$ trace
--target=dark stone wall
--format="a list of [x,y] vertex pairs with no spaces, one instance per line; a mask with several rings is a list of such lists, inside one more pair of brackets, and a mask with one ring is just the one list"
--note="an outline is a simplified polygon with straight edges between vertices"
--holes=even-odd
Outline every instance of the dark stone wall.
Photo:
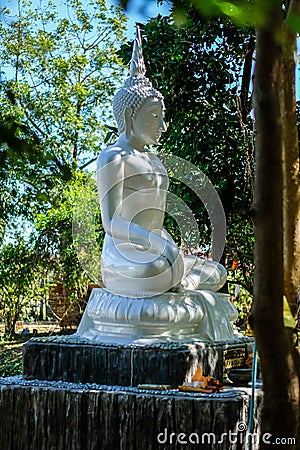
[[183,383],[187,374],[198,362],[202,368],[204,375],[216,378],[222,382],[224,373],[224,358],[229,349],[244,349],[246,357],[252,350],[253,340],[248,338],[241,339],[236,342],[228,343],[213,343],[195,342],[188,344],[170,342],[150,345],[141,347],[130,345],[126,346],[102,344],[94,344],[87,341],[83,342],[74,338],[65,336],[52,338],[36,338],[29,341],[23,346],[23,376],[27,379],[54,380],[89,383],[93,382],[102,384],[128,386],[136,386],[144,383],[167,384],[174,388]]

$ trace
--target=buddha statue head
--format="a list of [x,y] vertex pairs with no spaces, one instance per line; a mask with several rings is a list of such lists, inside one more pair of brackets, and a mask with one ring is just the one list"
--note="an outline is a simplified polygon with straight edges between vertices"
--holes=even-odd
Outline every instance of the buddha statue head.
[[133,47],[132,57],[130,63],[130,69],[129,76],[119,91],[115,94],[113,102],[113,112],[117,122],[119,134],[124,133],[126,129],[125,112],[129,107],[131,111],[131,117],[135,118],[139,110],[147,99],[154,98],[159,101],[163,102],[163,97],[160,92],[153,88],[152,84],[149,79],[145,76],[146,70],[142,52],[142,40],[139,26],[137,23],[136,28],[136,36]]

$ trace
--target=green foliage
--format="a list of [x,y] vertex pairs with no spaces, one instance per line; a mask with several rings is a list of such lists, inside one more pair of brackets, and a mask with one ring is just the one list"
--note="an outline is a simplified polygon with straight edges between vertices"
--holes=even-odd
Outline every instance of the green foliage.
[[43,274],[39,267],[36,263],[34,250],[32,246],[21,238],[14,242],[3,245],[0,251],[0,310],[1,318],[4,322],[5,326],[5,335],[11,335],[15,333],[15,323],[25,315],[26,307],[29,307],[33,301],[36,302],[40,295],[44,295],[46,287],[43,281]]
[[[240,291],[236,297],[235,286],[236,286],[232,280],[231,273],[229,273],[228,280],[229,289],[228,290],[230,295],[233,300],[234,304],[238,311],[238,315],[239,317],[237,323],[235,324],[239,330],[244,331],[248,328],[248,322],[252,304],[253,296],[244,287],[240,286]],[[235,275],[234,280],[240,277],[238,271]]]
[[[32,297],[30,279],[38,270],[42,270],[45,279],[52,282],[61,281],[70,301],[81,301],[84,297],[89,280],[79,262],[72,238],[72,221],[78,193],[84,191],[85,170],[95,159],[100,146],[105,140],[107,144],[112,137],[111,130],[107,124],[112,120],[111,97],[122,75],[122,64],[117,52],[117,47],[124,39],[126,19],[119,8],[115,6],[107,7],[105,0],[92,0],[85,2],[79,0],[47,1],[33,2],[25,0],[16,0],[15,16],[5,7],[0,8],[0,51],[1,65],[4,70],[0,85],[0,211],[0,242],[9,229],[18,230],[26,218],[34,232],[33,241],[30,251],[31,261],[25,251],[26,244],[15,262],[25,271],[26,264],[32,268],[32,272],[24,273],[22,278],[27,280],[19,296],[12,294],[12,288],[3,301],[12,314],[11,321],[15,321]],[[7,251],[16,251],[13,244],[3,246],[3,263],[8,259]],[[11,281],[3,278],[4,290]]]
[[101,281],[101,271],[100,264],[102,247],[105,233],[101,221],[99,199],[98,200],[96,180],[92,177],[85,179],[84,185],[76,197],[73,212],[73,241],[78,257],[80,263],[86,274],[93,283],[99,284]]
[[[109,100],[121,73],[119,60],[116,51],[115,40],[121,41],[126,19],[117,8],[113,7],[108,11],[103,0],[90,1],[85,10],[81,1],[77,0],[61,2],[59,11],[55,2],[42,1],[38,9],[31,9],[30,3],[19,0],[19,12],[16,21],[1,25],[1,57],[6,65],[11,65],[15,78],[2,83],[2,109],[4,109],[4,119],[9,114],[26,123],[29,130],[41,140],[44,147],[51,148],[58,158],[72,166],[86,161],[85,152],[95,152],[104,136],[101,132],[106,120],[110,118]],[[61,18],[63,7],[65,11],[65,17]]]
[[[245,25],[245,24],[258,26],[265,22],[272,0],[266,0],[264,3],[263,8],[254,1],[252,0],[236,0],[232,1],[220,0],[193,0],[192,3],[195,9],[200,13],[206,16],[213,17],[213,16],[227,18],[231,20],[237,25]],[[178,25],[185,24],[188,20],[185,4],[188,3],[183,0],[173,0],[175,20]]]
[[[44,214],[37,215],[35,224],[37,232],[35,248],[36,254],[41,262],[46,261],[45,267],[54,282],[62,282],[66,291],[66,294],[71,303],[75,302],[81,304],[85,298],[89,280],[88,274],[84,270],[82,263],[78,258],[78,252],[73,239],[73,232],[72,228],[74,215],[80,201],[86,190],[89,180],[91,176],[86,175],[79,171],[77,171],[68,183],[61,183],[56,185],[51,192],[53,206]],[[98,225],[94,223],[94,228]]]
[[1,219],[6,221],[13,212],[14,206],[19,205],[16,214],[22,213],[30,216],[41,208],[43,204],[47,207],[50,201],[49,192],[58,180],[67,181],[71,179],[73,171],[87,166],[92,160],[107,132],[106,123],[111,120],[110,98],[122,73],[121,63],[117,53],[116,42],[122,42],[126,19],[119,9],[114,6],[107,8],[104,0],[94,0],[85,4],[79,0],[49,2],[44,0],[35,5],[25,0],[17,0],[17,14],[12,20],[9,9],[3,7],[0,12],[2,19],[0,26],[0,58],[5,71],[0,86],[0,118],[4,134],[1,138],[0,147],[1,175],[4,174],[0,184]]
[[[254,242],[253,225],[247,216],[245,216],[236,214],[228,218],[229,225],[228,230],[227,258],[229,263],[228,267],[231,280],[239,285],[251,295],[253,295],[254,275]],[[234,263],[238,263],[239,270],[233,270]]]
[[20,375],[22,374],[22,344],[29,338],[24,336],[17,336],[14,340],[10,339],[10,340],[5,339],[0,341],[0,376],[2,377]]

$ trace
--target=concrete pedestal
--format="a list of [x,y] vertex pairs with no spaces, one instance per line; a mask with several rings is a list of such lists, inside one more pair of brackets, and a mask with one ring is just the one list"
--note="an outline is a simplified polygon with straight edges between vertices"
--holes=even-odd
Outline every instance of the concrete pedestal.
[[[95,384],[76,384],[61,382],[26,381],[20,377],[0,378],[0,424],[1,450],[161,450],[176,450],[201,448],[201,450],[247,450],[247,430],[250,388],[233,389],[219,394],[203,394],[181,393],[176,390],[161,392],[151,392],[134,388],[127,388],[115,386],[102,386]],[[255,433],[259,433],[259,426],[262,398],[262,392],[256,389],[255,412]],[[253,446],[253,450],[258,450],[257,439]]]
[[92,343],[75,335],[49,338],[33,338],[23,346],[23,374],[26,379],[57,380],[88,383],[93,382],[103,384],[129,386],[136,386],[141,383],[167,384],[176,387],[180,384],[194,372],[197,364],[201,365],[204,374],[212,376],[222,381],[226,372],[226,368],[237,366],[242,366],[244,361],[252,351],[253,339],[249,338],[240,338],[235,340],[215,343],[196,341],[182,343],[174,342],[162,342],[144,346],[130,345],[121,345]]
[[[1,450],[175,450],[200,448],[204,450],[246,450],[248,446],[247,428],[251,389],[247,386],[240,388],[229,387],[217,394],[188,393],[179,391],[177,386],[194,373],[197,363],[201,366],[205,375],[210,375],[222,381],[228,367],[240,366],[252,350],[253,340],[249,338],[240,338],[216,343],[193,340],[182,342],[157,342],[145,345],[130,344],[124,345],[92,342],[77,335],[31,339],[23,346],[23,377],[0,378],[0,434]],[[256,436],[258,440],[262,397],[262,390],[256,389],[254,415]],[[169,384],[171,388],[164,391],[151,391],[137,388],[139,384]],[[253,450],[259,449],[255,442]]]
[[114,343],[118,345],[132,344],[145,345],[157,342],[165,342],[172,341],[179,342],[196,339],[203,341],[216,342],[235,339],[235,335],[232,325],[237,319],[238,315],[237,310],[231,302],[228,294],[216,292],[184,290],[180,292],[146,293],[142,296],[128,296],[110,291],[104,288],[93,288],[83,316],[78,328],[77,333],[81,338],[85,338],[91,342],[106,343]]

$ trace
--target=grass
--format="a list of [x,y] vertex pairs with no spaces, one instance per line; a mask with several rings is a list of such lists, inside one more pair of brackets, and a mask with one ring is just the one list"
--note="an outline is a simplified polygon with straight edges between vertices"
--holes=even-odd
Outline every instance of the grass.
[[[56,323],[42,323],[21,324],[17,329],[17,333],[9,339],[4,337],[4,327],[0,325],[0,377],[14,376],[22,374],[22,347],[30,338],[38,336],[45,336],[61,334],[69,334],[75,331],[75,329],[61,330],[60,326]],[[29,334],[23,335],[19,333],[25,328],[28,328]]]
[[9,340],[2,338],[0,340],[0,375],[1,377],[17,375],[22,374],[22,347],[25,342],[32,336],[28,335],[24,336],[20,335],[16,335],[15,337]]

